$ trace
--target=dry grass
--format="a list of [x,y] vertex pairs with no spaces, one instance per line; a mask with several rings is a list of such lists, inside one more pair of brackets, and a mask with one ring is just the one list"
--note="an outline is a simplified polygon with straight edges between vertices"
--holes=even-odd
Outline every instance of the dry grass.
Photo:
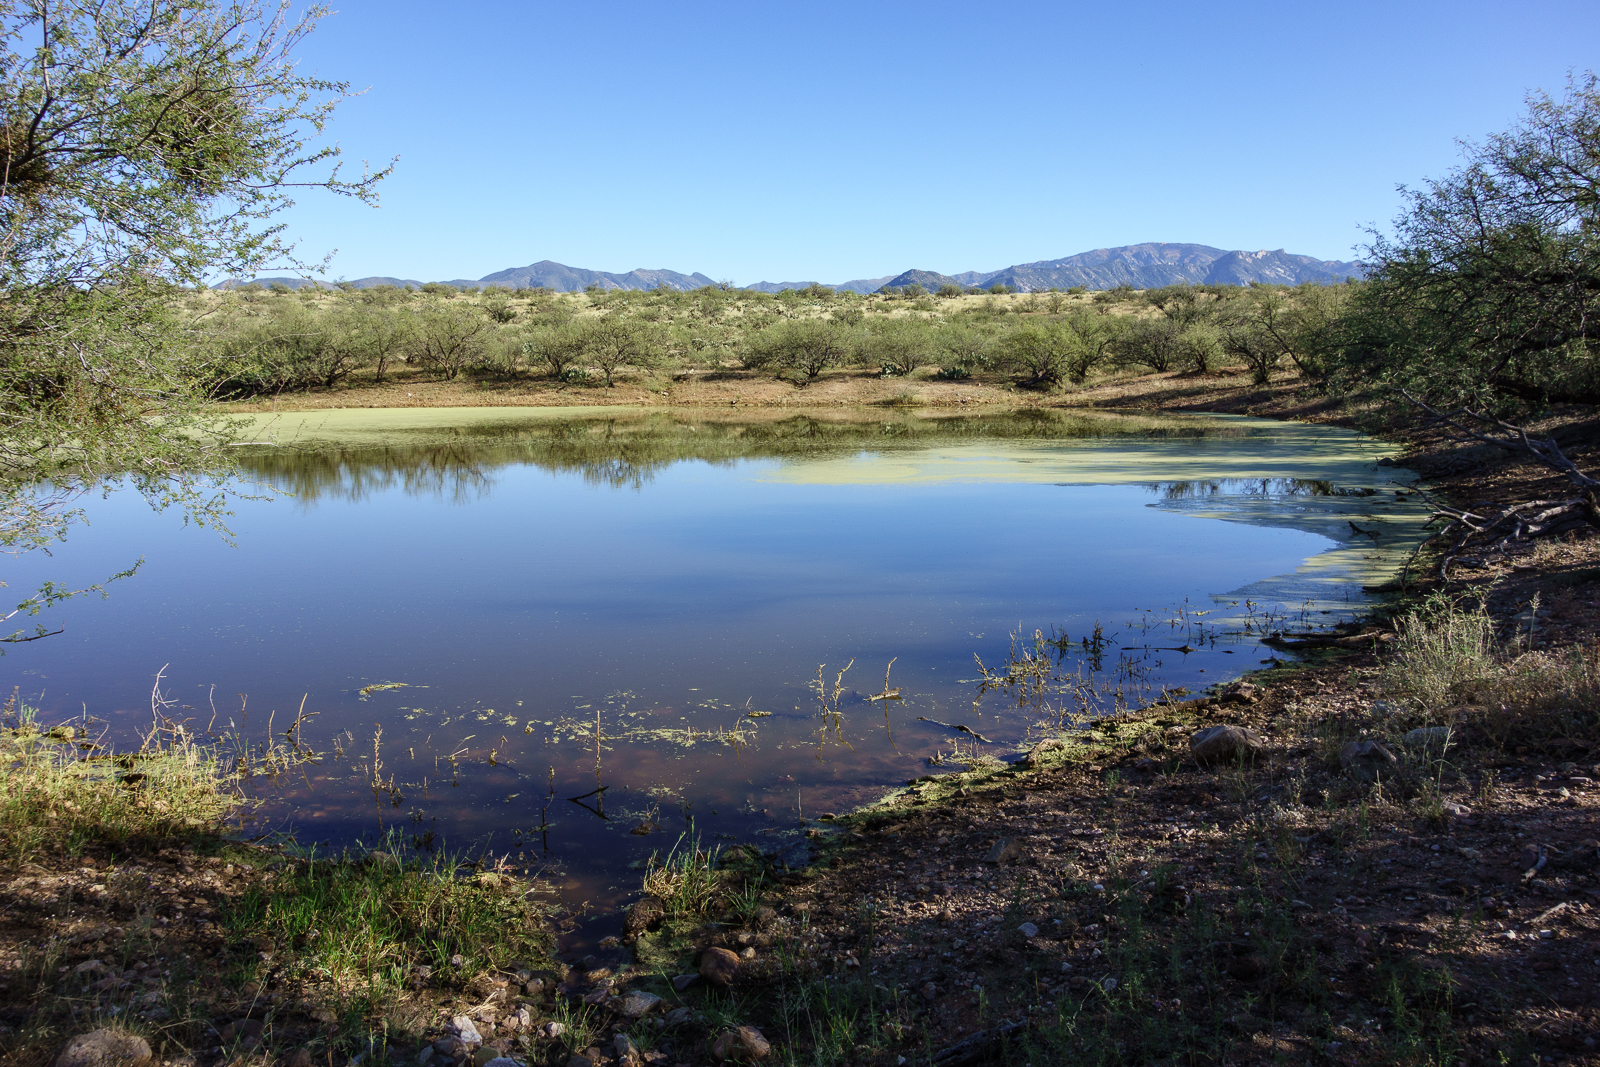
[[1528,639],[1520,627],[1503,638],[1497,637],[1495,623],[1481,601],[1468,602],[1436,596],[1397,621],[1396,654],[1379,677],[1383,689],[1408,703],[1406,719],[1433,725],[1451,719],[1473,724],[1500,748],[1561,738],[1586,744],[1600,737],[1600,648],[1579,645],[1559,650],[1520,651]]
[[80,727],[39,725],[34,711],[13,695],[0,710],[0,865],[13,866],[43,857],[75,855],[90,843],[121,845],[133,840],[182,838],[214,833],[247,801],[240,795],[238,777],[225,767],[218,754],[181,729],[152,737],[139,751],[120,754],[84,736]]

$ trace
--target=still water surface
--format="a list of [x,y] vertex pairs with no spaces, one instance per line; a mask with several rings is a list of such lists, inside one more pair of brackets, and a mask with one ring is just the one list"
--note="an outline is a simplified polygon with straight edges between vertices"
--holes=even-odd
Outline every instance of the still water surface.
[[[936,419],[878,413],[738,421],[729,415],[473,410],[458,412],[358,412],[258,421],[243,459],[261,499],[240,501],[232,523],[237,547],[148,511],[132,494],[113,493],[54,560],[27,559],[11,581],[96,580],[144,555],[144,569],[105,600],[70,604],[63,635],[17,648],[2,661],[12,681],[56,718],[86,710],[126,734],[148,720],[152,678],[197,722],[262,737],[270,713],[279,732],[305,702],[304,738],[326,756],[296,781],[268,791],[265,813],[309,842],[345,843],[393,827],[457,849],[489,850],[550,876],[572,904],[602,915],[638,889],[637,863],[692,826],[705,840],[793,850],[809,820],[871,801],[950,757],[1009,757],[1048,727],[1048,713],[976,698],[976,656],[992,667],[1005,661],[1013,632],[1072,638],[1064,667],[1089,671],[1081,642],[1099,626],[1107,642],[1095,683],[1106,707],[1180,685],[1194,690],[1248,670],[1271,653],[1256,643],[1262,627],[1308,628],[1349,617],[1416,543],[1424,510],[1375,463],[1387,447],[1344,430],[1234,418],[1023,415]],[[854,663],[843,679],[842,727],[823,732],[814,682]],[[875,703],[889,661],[903,700]],[[375,734],[379,758],[392,793],[370,788]],[[939,724],[967,724],[989,744]]]

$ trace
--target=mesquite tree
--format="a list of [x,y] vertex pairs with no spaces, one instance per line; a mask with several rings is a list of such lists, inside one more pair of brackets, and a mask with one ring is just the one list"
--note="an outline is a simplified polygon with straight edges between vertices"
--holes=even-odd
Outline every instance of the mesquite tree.
[[[78,514],[73,501],[106,474],[121,473],[156,504],[179,503],[196,522],[216,523],[224,513],[215,478],[227,465],[218,424],[206,415],[173,292],[224,275],[248,274],[267,264],[300,266],[274,219],[295,187],[313,186],[370,200],[380,173],[344,181],[333,162],[338,150],[312,143],[347,87],[298,73],[290,53],[324,13],[316,6],[291,19],[288,5],[240,0],[0,0],[0,549],[23,550],[60,538]],[[43,593],[20,609],[31,612],[60,595]]]

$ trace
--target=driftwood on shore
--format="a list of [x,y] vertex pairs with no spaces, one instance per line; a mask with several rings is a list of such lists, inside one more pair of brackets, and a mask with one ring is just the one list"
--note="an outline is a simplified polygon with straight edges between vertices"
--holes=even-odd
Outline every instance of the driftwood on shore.
[[1275,633],[1261,640],[1261,644],[1274,648],[1288,650],[1334,648],[1365,648],[1392,641],[1394,637],[1393,633],[1374,629],[1351,635],[1302,634]]
[[980,1031],[963,1040],[936,1052],[932,1058],[933,1067],[963,1067],[991,1058],[998,1048],[1006,1039],[1019,1034],[1026,1029],[1027,1023],[1015,1022],[987,1030]]
[[1561,475],[1573,487],[1574,495],[1563,499],[1540,499],[1503,507],[1485,501],[1468,510],[1434,501],[1434,512],[1429,521],[1446,523],[1433,538],[1450,541],[1439,566],[1439,578],[1448,580],[1450,566],[1457,562],[1484,564],[1491,553],[1505,556],[1507,544],[1555,535],[1585,526],[1600,528],[1599,480],[1587,475],[1569,458],[1552,436],[1540,437],[1519,426],[1489,414],[1464,407],[1443,412],[1406,392],[1405,399],[1425,414],[1429,427],[1444,427],[1465,438],[1533,459]]

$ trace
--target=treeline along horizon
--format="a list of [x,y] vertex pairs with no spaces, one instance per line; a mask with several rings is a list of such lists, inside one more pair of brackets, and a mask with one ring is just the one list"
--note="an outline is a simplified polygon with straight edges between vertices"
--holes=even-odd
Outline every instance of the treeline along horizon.
[[399,371],[443,380],[544,378],[570,384],[614,385],[619,379],[652,379],[694,370],[764,372],[803,387],[834,368],[863,368],[885,377],[908,376],[926,367],[945,380],[999,374],[1040,391],[1083,384],[1099,373],[1132,369],[1203,372],[1242,362],[1260,383],[1285,366],[1312,376],[1323,374],[1339,314],[1360,286],[1183,285],[1140,291],[1129,288],[1037,292],[971,291],[949,286],[933,294],[913,285],[888,293],[863,295],[816,286],[770,294],[718,286],[559,293],[543,289],[460,289],[432,282],[420,290],[392,287],[244,287],[182,295],[191,374],[204,393],[218,400],[236,400],[313,388],[332,389],[359,379],[379,384]]

